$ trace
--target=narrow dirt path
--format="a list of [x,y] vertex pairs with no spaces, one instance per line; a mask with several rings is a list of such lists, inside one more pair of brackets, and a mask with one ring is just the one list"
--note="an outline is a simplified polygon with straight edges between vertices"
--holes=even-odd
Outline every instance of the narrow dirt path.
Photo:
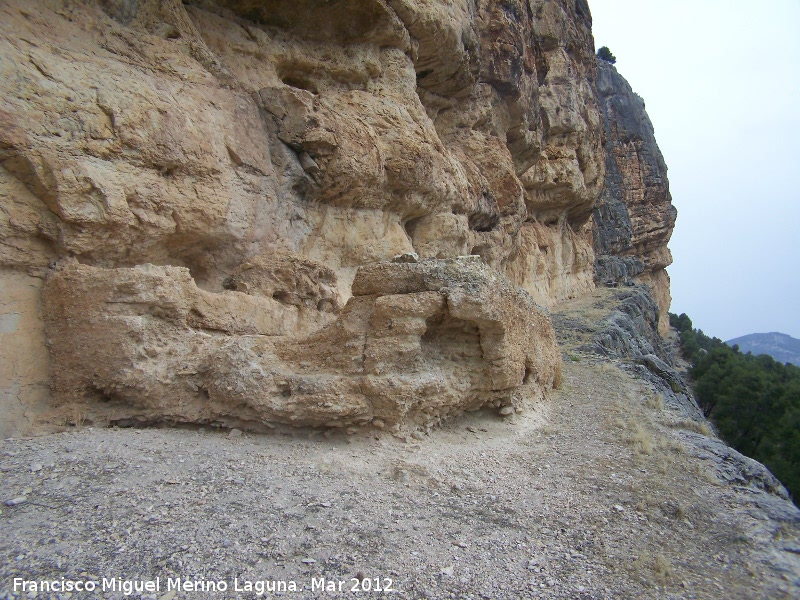
[[[774,496],[722,482],[701,434],[664,407],[652,389],[616,365],[568,348],[562,387],[544,405],[507,419],[481,412],[461,417],[426,435],[403,439],[376,430],[352,436],[309,433],[258,435],[187,429],[83,429],[33,438],[7,440],[0,445],[0,525],[0,598],[63,598],[64,594],[14,592],[14,577],[33,580],[159,580],[160,590],[127,597],[156,598],[348,598],[357,596],[403,598],[800,598],[800,511]],[[168,583],[178,577],[218,590],[170,593]],[[124,598],[123,590],[72,594],[71,598]],[[257,594],[261,587],[287,586],[286,592]],[[391,580],[392,592],[374,591]],[[352,593],[353,584],[374,589]]]

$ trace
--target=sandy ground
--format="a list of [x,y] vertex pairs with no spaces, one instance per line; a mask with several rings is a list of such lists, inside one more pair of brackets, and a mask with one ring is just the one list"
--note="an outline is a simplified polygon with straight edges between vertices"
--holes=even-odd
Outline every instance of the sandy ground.
[[[38,437],[7,440],[0,445],[0,532],[0,598],[358,598],[800,598],[800,511],[772,495],[722,481],[716,472],[721,466],[703,446],[703,432],[666,408],[652,389],[613,363],[568,350],[563,384],[546,403],[507,419],[484,412],[463,416],[428,434],[403,439],[375,430],[354,435],[302,432],[256,435],[208,429],[80,429]],[[23,592],[13,580],[97,583],[96,592]],[[121,586],[157,580],[160,589],[127,595]],[[202,591],[175,591],[177,580]]]

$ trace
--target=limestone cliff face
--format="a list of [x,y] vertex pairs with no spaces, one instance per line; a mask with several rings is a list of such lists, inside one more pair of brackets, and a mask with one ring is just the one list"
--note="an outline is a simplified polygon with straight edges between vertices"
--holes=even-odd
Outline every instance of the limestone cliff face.
[[660,309],[659,328],[663,335],[668,329],[669,278],[665,268],[673,261],[667,245],[675,223],[677,212],[671,203],[665,162],[655,140],[653,127],[647,115],[643,101],[610,63],[598,59],[598,90],[601,101],[605,134],[606,166],[606,179],[594,216],[594,248],[596,255],[597,279],[602,282],[640,281],[649,285]]
[[284,252],[323,262],[338,273],[343,300],[358,266],[414,250],[427,259],[478,253],[544,302],[575,294],[590,286],[591,252],[584,230],[602,182],[603,158],[594,85],[596,73],[588,12],[580,2],[424,2],[367,0],[340,3],[326,10],[314,2],[133,2],[111,0],[95,3],[5,3],[3,25],[4,112],[2,133],[4,198],[19,218],[4,221],[3,263],[11,268],[45,267],[51,260],[70,255],[85,263],[109,268],[147,263],[186,266],[201,287],[216,291],[235,268],[256,254]]
[[[31,314],[31,326],[11,331],[28,354],[48,363],[57,403],[134,404],[133,396],[169,417],[161,400],[177,392],[162,381],[199,338],[232,343],[255,334],[287,347],[342,326],[364,301],[352,295],[358,268],[406,253],[438,260],[473,254],[545,305],[580,294],[594,286],[589,217],[602,184],[604,166],[590,15],[584,2],[349,0],[332,6],[310,1],[155,1],[99,0],[95,2],[6,2],[2,8],[2,109],[0,142],[4,287],[32,289],[15,314]],[[393,319],[423,319],[405,334],[422,361],[421,341],[452,326],[476,337],[493,373],[499,356],[516,356],[503,376],[489,376],[472,391],[453,403],[461,408],[491,402],[509,406],[523,380],[542,391],[552,384],[559,362],[548,319],[534,319],[539,359],[534,360],[530,338],[506,337],[507,318],[461,314],[443,287],[412,292],[439,295],[426,310],[370,308]],[[335,415],[305,417],[270,408],[254,420],[282,419],[304,424],[361,422],[380,412],[371,403],[336,421]],[[178,393],[176,403],[237,403],[224,392],[195,382]],[[255,403],[289,403],[269,386],[235,394],[261,394]],[[176,420],[212,420],[235,409],[224,409],[176,414]],[[89,376],[90,365],[70,352],[83,336],[89,363],[115,365]],[[126,368],[125,361],[156,361],[155,372]],[[28,409],[32,396],[15,393],[17,419]],[[25,382],[39,390],[49,377],[40,371]],[[529,298],[503,300],[524,308]],[[303,369],[326,371],[322,362]],[[414,392],[430,398],[434,389]]]
[[[331,5],[310,0],[172,0],[10,1],[0,6],[0,87],[5,101],[0,113],[0,262],[4,292],[4,360],[38,366],[2,374],[6,422],[24,423],[50,383],[58,406],[114,407],[114,419],[126,418],[119,406],[132,406],[129,417],[212,421],[241,412],[239,421],[348,425],[371,420],[427,424],[446,414],[487,403],[515,408],[552,386],[560,361],[548,319],[531,302],[550,305],[593,289],[592,216],[606,168],[590,13],[584,0],[347,0]],[[403,336],[421,381],[441,368],[444,379],[461,377],[448,352],[425,352],[434,333],[450,340],[477,336],[485,382],[472,381],[441,410],[421,410],[440,392],[422,386],[388,412],[375,399],[382,395],[399,399],[386,380],[365,396],[363,379],[376,364],[355,351],[339,399],[347,416],[305,410],[285,385],[228,382],[223,389],[189,376],[176,393],[180,358],[258,340],[248,363],[265,377],[318,373],[345,377],[315,351],[306,362],[265,348],[301,348],[313,338],[364,346],[368,338],[388,335],[371,314],[404,323]],[[473,276],[455,268],[447,283],[390,293],[391,281],[365,296],[352,287],[371,265],[415,253],[424,273],[460,256],[478,255],[490,271]],[[493,285],[495,276],[524,291],[507,296],[482,295],[497,307],[457,309],[454,290]],[[520,337],[507,331],[523,307],[530,307],[534,333]],[[184,409],[165,408],[175,393]],[[70,354],[80,344],[90,362]],[[378,300],[399,293],[411,299]],[[92,363],[108,367],[88,375]]]

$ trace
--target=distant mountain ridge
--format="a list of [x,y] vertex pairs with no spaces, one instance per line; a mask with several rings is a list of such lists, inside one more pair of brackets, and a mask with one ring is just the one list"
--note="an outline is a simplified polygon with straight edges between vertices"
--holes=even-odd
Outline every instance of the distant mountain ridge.
[[738,345],[741,352],[745,353],[750,352],[755,355],[762,354],[768,354],[781,363],[791,363],[800,366],[800,340],[779,332],[750,334],[726,341],[729,346]]

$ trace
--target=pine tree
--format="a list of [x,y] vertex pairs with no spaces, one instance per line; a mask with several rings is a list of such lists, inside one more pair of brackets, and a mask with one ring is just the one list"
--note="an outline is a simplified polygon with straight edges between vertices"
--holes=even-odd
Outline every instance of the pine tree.
[[616,59],[607,46],[602,46],[597,52],[597,57],[603,60],[612,64],[616,64]]

